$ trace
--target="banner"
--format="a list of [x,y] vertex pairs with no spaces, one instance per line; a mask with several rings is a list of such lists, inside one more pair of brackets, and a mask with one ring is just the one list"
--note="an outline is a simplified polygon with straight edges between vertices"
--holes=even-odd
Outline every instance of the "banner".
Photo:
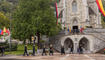
[[102,0],[96,0],[96,2],[100,11],[103,15],[104,16],[105,16],[105,12],[102,2]]
[[0,36],[2,31],[0,28]]
[[57,23],[58,25],[58,13],[57,2],[55,4],[56,9],[56,13]]

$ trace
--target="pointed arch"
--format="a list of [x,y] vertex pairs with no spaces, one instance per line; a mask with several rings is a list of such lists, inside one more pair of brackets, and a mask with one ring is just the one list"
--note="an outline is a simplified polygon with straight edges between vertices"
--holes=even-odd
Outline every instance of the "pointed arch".
[[79,42],[79,46],[82,46],[83,47],[85,51],[90,50],[89,48],[90,48],[89,44],[91,43],[89,41],[86,37],[82,37],[84,38],[81,38]]
[[64,42],[65,51],[66,50],[68,50],[71,46],[73,49],[74,46],[73,42],[71,38],[66,38]]

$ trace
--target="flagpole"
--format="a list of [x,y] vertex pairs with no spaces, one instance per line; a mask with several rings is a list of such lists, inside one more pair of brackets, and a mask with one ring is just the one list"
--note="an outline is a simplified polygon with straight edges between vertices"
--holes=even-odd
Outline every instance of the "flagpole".
[[62,23],[64,24],[62,24],[65,28],[65,0],[63,0],[63,16],[62,21],[63,19]]
[[10,15],[10,33],[9,44],[9,51],[11,51],[11,13]]

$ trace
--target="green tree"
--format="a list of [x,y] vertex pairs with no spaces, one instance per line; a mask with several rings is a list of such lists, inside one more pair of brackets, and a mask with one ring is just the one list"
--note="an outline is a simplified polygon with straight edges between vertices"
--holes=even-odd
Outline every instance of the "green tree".
[[5,27],[9,28],[10,24],[10,22],[9,18],[7,18],[1,11],[0,14],[0,29],[4,29],[2,28]]
[[13,25],[12,34],[13,38],[23,40],[25,41],[25,39],[29,39],[30,37],[30,35],[37,35],[39,40],[38,41],[40,40],[40,34],[43,35],[51,36],[57,34],[57,33],[60,29],[60,27],[57,27],[61,25],[56,25],[56,17],[54,15],[54,9],[51,8],[51,1],[49,0],[30,0],[32,1],[28,0],[19,0],[19,4],[18,8],[17,8],[15,13],[13,15],[13,19],[14,17],[13,23],[12,21]]

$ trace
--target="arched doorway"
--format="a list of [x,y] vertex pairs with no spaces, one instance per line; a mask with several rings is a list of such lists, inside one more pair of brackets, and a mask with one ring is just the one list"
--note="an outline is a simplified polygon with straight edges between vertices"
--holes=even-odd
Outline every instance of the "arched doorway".
[[87,38],[83,37],[79,42],[79,47],[82,46],[83,48],[83,50],[86,54],[89,50],[89,42]]
[[72,27],[73,33],[79,33],[78,22],[78,21],[75,17],[73,20],[73,26]]
[[64,42],[65,51],[70,52],[70,49],[71,47],[74,48],[73,41],[69,38],[67,38]]

